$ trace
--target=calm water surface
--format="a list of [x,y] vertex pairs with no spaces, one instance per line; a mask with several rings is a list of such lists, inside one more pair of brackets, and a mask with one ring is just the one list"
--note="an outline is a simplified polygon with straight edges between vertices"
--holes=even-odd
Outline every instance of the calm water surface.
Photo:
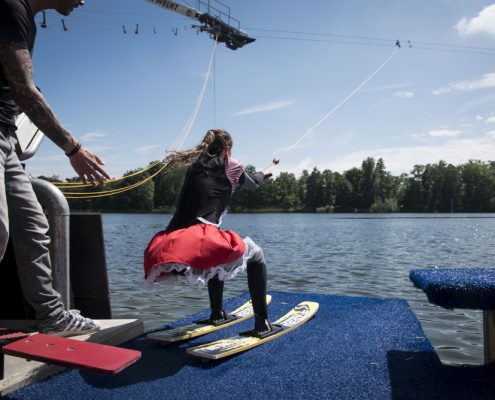
[[[249,236],[264,249],[269,275],[269,290],[341,295],[398,298],[407,300],[421,323],[425,332],[445,363],[481,363],[483,358],[482,335],[482,313],[476,310],[448,310],[429,304],[424,293],[414,288],[408,276],[411,268],[444,267],[491,267],[495,256],[495,214],[375,214],[371,215],[337,214],[233,214],[226,217],[223,227],[233,229],[242,236]],[[127,318],[139,316],[145,322],[145,329],[149,330],[205,308],[209,306],[207,289],[199,290],[186,284],[144,286],[142,270],[143,251],[152,236],[166,226],[171,216],[167,214],[104,214],[103,219],[107,261],[113,314],[114,318]],[[225,299],[248,292],[244,274],[226,283]]]

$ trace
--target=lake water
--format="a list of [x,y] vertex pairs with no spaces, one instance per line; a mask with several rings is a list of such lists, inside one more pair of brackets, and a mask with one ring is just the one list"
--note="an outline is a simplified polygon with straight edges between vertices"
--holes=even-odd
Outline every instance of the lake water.
[[[445,363],[462,364],[482,363],[483,356],[482,333],[482,312],[477,310],[446,310],[428,303],[425,293],[415,288],[409,278],[409,269],[433,267],[492,267],[495,256],[495,214],[258,214],[232,214],[225,218],[223,228],[233,229],[242,236],[249,236],[263,248],[268,268],[268,289],[289,292],[394,298],[406,299],[420,321],[428,337]],[[205,308],[209,306],[207,290],[185,284],[145,286],[143,282],[143,251],[152,236],[167,225],[170,214],[104,214],[103,219],[113,318],[129,318],[138,317],[144,320],[145,329],[149,330]],[[243,274],[226,283],[225,299],[248,292],[246,278]]]

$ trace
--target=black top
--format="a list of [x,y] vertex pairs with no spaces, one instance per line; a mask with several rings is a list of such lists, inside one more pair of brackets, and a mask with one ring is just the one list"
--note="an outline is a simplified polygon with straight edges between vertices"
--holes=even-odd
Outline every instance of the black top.
[[[227,177],[225,169],[225,160],[221,157],[209,157],[204,155],[191,166],[187,169],[186,176],[179,195],[177,206],[175,213],[166,230],[175,230],[185,228],[203,222],[197,219],[201,218],[214,224],[218,224],[222,214],[229,204],[233,193],[233,185]],[[251,176],[243,172],[239,179],[238,184],[249,190],[254,190],[262,184],[264,175],[261,171]]]
[[167,230],[174,230],[184,228],[201,222],[196,218],[200,217],[214,224],[218,224],[221,215],[228,205],[230,201],[232,193],[232,185],[228,179],[225,172],[225,162],[223,158],[219,157],[210,158],[205,155],[187,169],[185,179],[178,200],[177,208],[172,219],[168,225]]
[[[0,0],[0,41],[11,43],[16,45],[20,48],[27,49],[31,54],[33,49],[36,35],[36,26],[32,12],[27,0]],[[15,128],[15,117],[20,111],[11,96],[10,89],[6,81],[1,66],[0,68],[0,123],[9,127]]]

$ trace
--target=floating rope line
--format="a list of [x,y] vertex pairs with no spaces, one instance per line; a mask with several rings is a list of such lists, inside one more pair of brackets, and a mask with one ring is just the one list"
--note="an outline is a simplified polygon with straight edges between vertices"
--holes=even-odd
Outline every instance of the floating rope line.
[[384,62],[343,100],[333,108],[323,117],[314,125],[310,128],[297,140],[283,151],[273,160],[271,165],[266,167],[262,172],[269,172],[274,166],[278,164],[283,157],[292,150],[309,135],[313,132],[336,111],[344,104],[349,100],[387,64],[399,51],[399,46]]
[[[81,192],[63,192],[66,198],[77,198],[81,199],[108,196],[121,193],[135,188],[143,184],[163,170],[169,164],[165,162],[168,153],[180,150],[182,146],[187,139],[190,133],[195,121],[203,100],[211,73],[211,70],[214,63],[214,57],[217,44],[218,43],[215,39],[213,48],[210,57],[208,69],[206,74],[199,94],[196,100],[193,110],[180,134],[178,136],[176,140],[169,149],[165,151],[160,160],[156,161],[141,169],[129,175],[124,176],[106,181],[106,183],[112,183],[130,178],[141,174],[160,164],[165,163],[157,172],[139,182],[122,188],[105,191]],[[95,187],[91,184],[86,184],[80,182],[51,182],[61,189],[70,189],[86,187]]]

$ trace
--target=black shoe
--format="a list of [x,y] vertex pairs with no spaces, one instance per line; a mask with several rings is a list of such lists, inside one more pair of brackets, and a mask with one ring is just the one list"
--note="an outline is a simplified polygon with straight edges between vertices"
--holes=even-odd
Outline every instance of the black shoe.
[[269,332],[273,329],[272,328],[266,317],[256,316],[255,317],[255,326],[254,331],[258,333],[259,334],[264,334]]
[[228,319],[227,315],[224,310],[222,310],[218,312],[212,312],[209,318],[209,320],[212,324],[219,323]]
[[228,314],[227,315],[223,309],[222,311],[221,311],[217,313],[212,313],[209,318],[204,320],[196,321],[196,323],[201,324],[219,326],[228,323],[237,319],[239,317],[234,317]]

